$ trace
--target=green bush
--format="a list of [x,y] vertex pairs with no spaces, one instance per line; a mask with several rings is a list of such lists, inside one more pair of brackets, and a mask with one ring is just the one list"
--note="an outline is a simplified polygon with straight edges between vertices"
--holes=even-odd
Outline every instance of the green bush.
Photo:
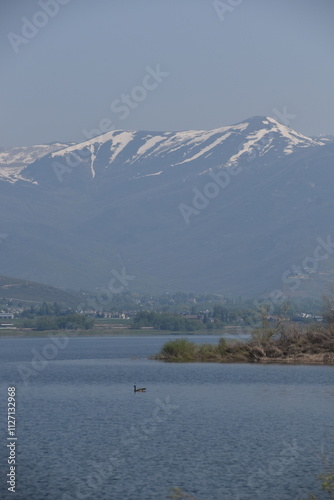
[[45,316],[41,316],[36,320],[35,325],[35,329],[39,331],[49,330],[53,330],[58,329],[56,318],[52,317]]
[[226,339],[222,337],[223,338],[220,338],[217,348],[218,351],[220,355],[224,356],[226,354],[227,348],[227,343]]
[[196,345],[192,342],[185,339],[178,339],[165,343],[160,353],[161,357],[176,361],[192,361],[195,359],[196,351]]

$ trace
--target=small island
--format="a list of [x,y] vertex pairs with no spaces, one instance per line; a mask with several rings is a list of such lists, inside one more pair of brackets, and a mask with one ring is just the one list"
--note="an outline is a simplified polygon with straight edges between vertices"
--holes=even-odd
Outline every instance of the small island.
[[311,325],[304,329],[294,325],[286,325],[282,322],[278,322],[273,328],[266,323],[260,328],[253,332],[250,340],[244,342],[236,340],[228,341],[222,337],[216,345],[210,344],[198,344],[183,338],[166,342],[160,352],[153,357],[153,359],[171,362],[210,362],[233,363],[273,363],[296,364],[321,364],[334,365],[334,323],[329,323],[325,325]]

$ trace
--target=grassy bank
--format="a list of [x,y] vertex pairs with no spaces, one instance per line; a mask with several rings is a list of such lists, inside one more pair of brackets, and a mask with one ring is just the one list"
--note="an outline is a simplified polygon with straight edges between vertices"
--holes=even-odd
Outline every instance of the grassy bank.
[[223,337],[217,345],[207,344],[196,344],[184,338],[168,341],[154,359],[172,362],[238,362],[271,363],[334,364],[334,326],[327,327],[316,325],[305,329],[295,326],[280,325],[279,327],[259,329],[253,332],[252,338],[249,342],[227,341]]

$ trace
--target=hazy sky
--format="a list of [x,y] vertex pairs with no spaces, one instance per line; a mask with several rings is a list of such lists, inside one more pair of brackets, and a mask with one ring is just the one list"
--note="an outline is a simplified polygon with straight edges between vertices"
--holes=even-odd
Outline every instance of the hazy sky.
[[0,146],[26,145],[59,141],[81,141],[94,134],[115,128],[153,130],[209,129],[231,124],[255,115],[277,116],[286,109],[288,123],[293,128],[307,135],[334,134],[334,98],[333,38],[334,0],[48,0],[1,0],[0,12],[1,100]]

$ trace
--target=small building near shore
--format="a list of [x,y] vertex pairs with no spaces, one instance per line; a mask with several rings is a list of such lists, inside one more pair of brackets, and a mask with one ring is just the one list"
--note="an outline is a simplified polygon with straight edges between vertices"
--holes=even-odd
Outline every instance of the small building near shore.
[[12,313],[8,313],[0,312],[0,319],[12,319],[14,318],[14,314]]

